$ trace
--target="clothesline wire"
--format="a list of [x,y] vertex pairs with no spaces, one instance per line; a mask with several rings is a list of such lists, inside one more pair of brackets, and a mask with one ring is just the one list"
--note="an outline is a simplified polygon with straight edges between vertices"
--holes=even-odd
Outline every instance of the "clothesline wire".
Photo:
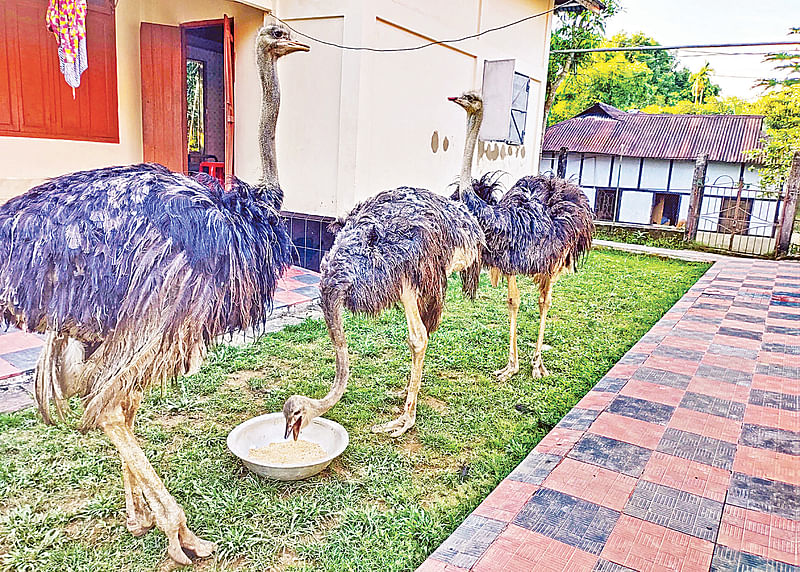
[[352,46],[344,45],[318,38],[302,32],[293,27],[286,21],[272,14],[270,15],[283,24],[292,31],[300,36],[318,43],[345,50],[377,52],[381,53],[394,52],[405,52],[418,50],[437,45],[448,45],[480,37],[489,33],[509,28],[524,22],[547,15],[565,7],[563,5],[555,8],[531,15],[502,25],[487,29],[477,33],[457,38],[444,40],[437,40],[418,45],[399,48],[377,48],[369,46]]

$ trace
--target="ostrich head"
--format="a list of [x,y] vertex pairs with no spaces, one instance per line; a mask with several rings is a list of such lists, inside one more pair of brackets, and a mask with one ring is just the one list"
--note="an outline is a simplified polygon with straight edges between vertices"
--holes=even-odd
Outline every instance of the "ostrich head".
[[292,39],[288,29],[278,24],[272,24],[262,27],[259,31],[256,42],[257,52],[259,56],[264,55],[270,55],[277,58],[298,51],[309,51],[310,46]]
[[483,101],[481,95],[473,91],[468,91],[459,96],[453,97],[449,97],[448,100],[453,102],[465,109],[468,115],[478,115],[482,116],[483,110]]
[[318,406],[319,400],[315,400],[310,398],[298,395],[294,395],[287,399],[284,405],[283,412],[285,419],[285,434],[284,438],[288,439],[290,434],[296,441],[301,430],[307,426],[315,417],[319,416],[322,412]]

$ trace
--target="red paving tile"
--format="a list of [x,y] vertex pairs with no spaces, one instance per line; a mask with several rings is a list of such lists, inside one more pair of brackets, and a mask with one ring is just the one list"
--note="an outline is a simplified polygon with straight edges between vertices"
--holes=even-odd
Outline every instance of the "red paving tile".
[[277,291],[274,296],[274,300],[277,302],[282,302],[290,305],[304,302],[312,300],[309,297],[295,292],[281,290],[283,291]]
[[0,332],[0,355],[32,348],[41,347],[44,343],[42,339],[35,335],[23,332],[16,332],[4,333]]
[[673,570],[707,572],[710,567],[714,544],[670,529],[623,514],[618,521],[609,538],[601,554],[602,558],[642,572]]
[[539,443],[535,448],[536,452],[553,454],[565,456],[584,433],[576,430],[566,429],[556,427],[549,432]]
[[530,497],[539,487],[532,484],[510,480],[503,480],[475,510],[473,514],[507,522],[511,521]]
[[608,371],[606,375],[610,377],[624,378],[628,378],[639,368],[639,364],[623,364],[617,363]]
[[526,529],[510,524],[472,569],[478,572],[517,572],[548,571],[559,572],[567,570],[576,572],[591,571],[597,561],[598,557]]
[[18,375],[20,372],[20,370],[1,358],[0,359],[0,379],[11,376]]
[[793,365],[798,360],[798,356],[785,353],[781,353],[762,351],[758,355],[758,362],[763,363],[777,365]]
[[734,459],[733,470],[742,473],[800,486],[800,463],[796,456],[769,450],[739,445]]
[[607,412],[602,412],[587,431],[650,449],[656,448],[665,430],[664,426]]
[[735,420],[680,407],[675,410],[667,426],[674,428],[717,439],[727,441],[733,443],[737,443],[741,432],[741,423]]
[[800,557],[798,551],[800,547],[800,522],[789,520],[776,515],[772,515],[727,505],[723,512],[717,543],[741,551],[750,553],[774,560],[791,564],[796,566],[800,565]]
[[698,351],[706,351],[710,344],[710,342],[692,338],[684,337],[676,335],[670,335],[665,337],[660,345],[662,345],[682,349],[686,349]]
[[606,469],[568,458],[565,458],[550,474],[544,482],[542,486],[568,494],[618,511],[622,511],[636,485],[637,479]]
[[789,379],[761,374],[754,374],[751,387],[754,389],[759,389],[792,395],[800,395],[800,383]]
[[731,473],[727,470],[661,453],[656,451],[651,456],[646,466],[642,476],[644,480],[715,500],[720,502],[724,502],[730,479]]
[[308,285],[292,278],[290,278],[285,276],[277,281],[277,287],[285,290],[293,290],[301,288]]
[[760,350],[761,346],[761,341],[752,339],[726,335],[716,334],[713,339],[713,344],[721,344],[751,350]]
[[603,410],[616,396],[616,394],[607,392],[590,391],[580,400],[576,406],[578,408],[596,410]]
[[677,358],[658,356],[651,356],[642,364],[646,367],[655,368],[687,375],[692,375],[696,372],[698,365],[697,363]]
[[792,411],[770,407],[766,407],[748,404],[744,417],[744,422],[768,427],[772,427],[796,432],[800,431],[800,411]]
[[730,383],[722,382],[696,376],[691,379],[687,387],[687,391],[711,396],[713,397],[745,403],[748,401],[750,389],[746,386],[737,385]]
[[620,394],[661,403],[672,406],[677,406],[680,402],[685,392],[683,390],[643,381],[631,379],[621,390]]

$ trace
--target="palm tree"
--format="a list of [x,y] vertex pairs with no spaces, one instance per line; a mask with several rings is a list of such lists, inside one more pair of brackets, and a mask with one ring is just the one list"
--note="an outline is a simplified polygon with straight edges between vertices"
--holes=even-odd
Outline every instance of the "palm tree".
[[699,71],[689,77],[692,83],[691,91],[695,104],[702,104],[705,90],[707,89],[711,82],[711,75],[714,71],[710,66],[709,62],[706,61]]

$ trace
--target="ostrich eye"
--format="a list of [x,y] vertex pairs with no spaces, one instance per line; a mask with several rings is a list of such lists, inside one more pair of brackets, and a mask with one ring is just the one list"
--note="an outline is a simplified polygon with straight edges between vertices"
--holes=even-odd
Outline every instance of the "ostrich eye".
[[274,29],[272,32],[272,36],[277,39],[282,38],[284,34],[283,30],[279,29]]

